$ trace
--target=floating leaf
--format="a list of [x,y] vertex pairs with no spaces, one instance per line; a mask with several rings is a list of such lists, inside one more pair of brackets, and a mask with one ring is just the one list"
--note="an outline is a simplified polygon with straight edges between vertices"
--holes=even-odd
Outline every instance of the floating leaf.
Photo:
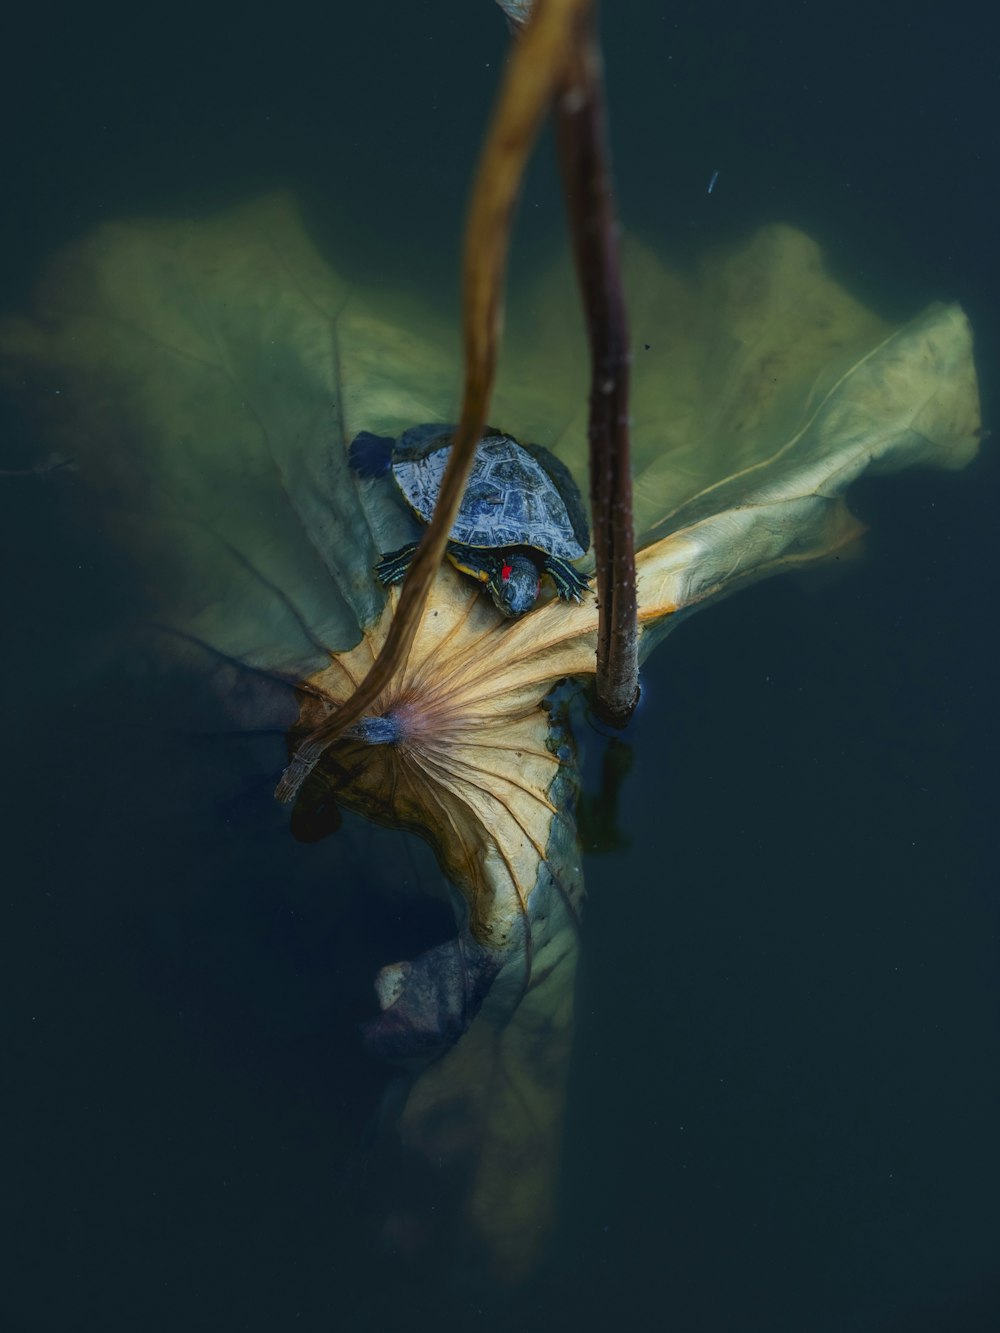
[[[79,463],[81,479],[147,579],[153,616],[167,632],[166,646],[225,683],[220,701],[249,727],[248,692],[231,689],[234,669],[298,703],[292,748],[365,678],[397,603],[371,577],[376,557],[415,535],[390,481],[360,481],[347,467],[347,444],[361,429],[392,436],[417,423],[455,419],[457,339],[415,301],[353,290],[325,264],[288,198],[279,195],[213,220],[106,226],[55,263],[30,320],[7,319],[0,331],[6,375],[50,415],[51,444]],[[552,1194],[583,877],[571,812],[576,772],[568,739],[547,701],[555,685],[593,673],[597,614],[592,596],[579,605],[550,600],[517,622],[503,620],[475,584],[442,567],[407,661],[360,726],[334,743],[299,795],[300,823],[333,800],[426,837],[465,905],[456,941],[382,971],[377,987],[384,1012],[367,1027],[372,1048],[414,1065],[448,1051],[417,1080],[400,1127],[410,1147],[448,1157],[438,1111],[464,1106],[451,1154],[472,1173],[466,1212],[507,1274],[522,1272],[533,1256]],[[968,326],[957,307],[933,306],[901,329],[888,327],[827,277],[815,245],[789,228],[769,227],[736,252],[709,257],[691,277],[672,276],[649,251],[633,244],[626,265],[635,351],[633,440],[642,652],[685,612],[758,576],[832,553],[858,533],[843,494],[857,476],[923,462],[958,467],[972,457],[980,424]],[[561,269],[512,301],[502,379],[490,418],[507,432],[555,448],[583,482],[587,367],[569,273]],[[531,1185],[509,1187],[527,1161]]]

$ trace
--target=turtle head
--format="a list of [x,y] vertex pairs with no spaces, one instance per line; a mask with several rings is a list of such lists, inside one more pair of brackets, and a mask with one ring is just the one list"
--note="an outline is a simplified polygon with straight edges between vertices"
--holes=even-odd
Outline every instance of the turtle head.
[[525,555],[515,554],[498,558],[486,583],[495,604],[505,616],[512,618],[522,615],[533,607],[537,599],[540,586],[539,571],[534,561]]

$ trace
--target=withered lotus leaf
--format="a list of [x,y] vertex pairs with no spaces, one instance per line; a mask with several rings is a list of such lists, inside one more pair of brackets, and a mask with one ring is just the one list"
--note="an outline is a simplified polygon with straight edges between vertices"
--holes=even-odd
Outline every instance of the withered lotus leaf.
[[[432,304],[409,294],[356,290],[330,267],[289,198],[280,194],[211,219],[106,225],[55,261],[30,315],[0,324],[4,380],[44,416],[45,445],[77,461],[80,484],[144,577],[165,653],[199,647],[198,662],[227,664],[220,704],[248,726],[246,694],[231,689],[232,670],[274,683],[298,709],[289,716],[291,749],[349,695],[369,669],[397,603],[372,577],[377,556],[413,537],[413,522],[386,481],[362,481],[348,469],[347,444],[361,430],[394,436],[419,423],[456,419],[458,340]],[[299,794],[300,808],[328,798],[427,837],[464,905],[455,942],[383,970],[377,985],[383,1012],[368,1027],[372,1048],[413,1065],[441,1055],[416,1081],[400,1125],[404,1143],[469,1170],[467,1217],[507,1276],[528,1266],[551,1207],[583,882],[573,820],[574,762],[566,730],[546,701],[559,681],[585,679],[594,669],[597,606],[548,600],[517,622],[504,621],[472,582],[443,567],[408,659],[362,725],[336,742]],[[969,326],[956,306],[932,306],[902,327],[887,326],[828,276],[814,243],[778,225],[678,276],[637,242],[625,247],[633,343],[633,439],[642,652],[688,611],[761,575],[826,556],[858,535],[843,495],[860,474],[925,463],[958,468],[973,455],[980,430]],[[567,264],[514,288],[492,422],[518,437],[553,448],[585,486],[587,359]],[[461,1105],[463,1133],[443,1142],[435,1112]]]

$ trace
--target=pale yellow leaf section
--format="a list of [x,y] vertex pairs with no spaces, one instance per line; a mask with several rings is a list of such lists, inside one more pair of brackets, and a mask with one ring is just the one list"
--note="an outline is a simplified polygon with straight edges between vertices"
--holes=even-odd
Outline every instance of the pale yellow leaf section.
[[[318,781],[340,800],[383,822],[415,829],[432,840],[448,878],[467,896],[474,934],[483,943],[502,949],[524,925],[529,897],[546,854],[554,806],[548,794],[561,762],[549,747],[549,721],[541,703],[554,684],[589,656],[584,641],[596,631],[596,609],[550,603],[515,624],[502,619],[476,586],[447,566],[441,570],[407,661],[373,707],[371,715],[392,718],[400,731],[396,744],[372,746],[354,736],[344,737],[327,752]],[[399,598],[394,590],[381,619],[352,651],[334,656],[329,667],[304,682],[301,730],[310,731],[365,678],[383,642]]]
[[[515,623],[501,617],[478,587],[446,565],[440,572],[407,662],[373,706],[372,715],[394,720],[400,738],[392,745],[370,745],[356,736],[345,736],[330,749],[317,779],[323,790],[380,821],[417,830],[433,842],[447,876],[468,898],[473,932],[481,942],[502,949],[524,924],[528,899],[546,855],[555,807],[549,793],[561,761],[549,745],[550,723],[542,702],[560,680],[594,672],[598,606],[591,594],[580,604],[549,600]],[[299,736],[312,730],[363,681],[384,641],[399,597],[394,590],[379,622],[352,651],[334,656],[330,666],[303,683]],[[645,583],[654,598],[643,609],[644,617],[655,621],[672,610],[670,581],[650,572]]]

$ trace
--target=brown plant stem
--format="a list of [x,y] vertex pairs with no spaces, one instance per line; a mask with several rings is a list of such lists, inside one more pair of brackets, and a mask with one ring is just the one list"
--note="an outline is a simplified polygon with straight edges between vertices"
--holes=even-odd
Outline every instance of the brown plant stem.
[[476,447],[484,429],[494,380],[502,316],[503,286],[513,212],[528,157],[553,98],[565,79],[570,38],[590,0],[540,0],[509,61],[474,179],[463,252],[463,327],[465,378],[462,409],[435,511],[408,572],[397,610],[382,650],[359,689],[300,744],[274,793],[282,803],[292,800],[329,745],[363,715],[394,676],[410,649],[459,508]]
[[585,25],[577,29],[568,77],[555,106],[557,140],[577,272],[587,322],[592,368],[589,423],[590,486],[599,609],[596,685],[596,709],[604,721],[619,728],[627,725],[638,700],[638,633],[629,435],[629,345],[612,184],[600,53],[593,30],[593,15],[589,6]]

